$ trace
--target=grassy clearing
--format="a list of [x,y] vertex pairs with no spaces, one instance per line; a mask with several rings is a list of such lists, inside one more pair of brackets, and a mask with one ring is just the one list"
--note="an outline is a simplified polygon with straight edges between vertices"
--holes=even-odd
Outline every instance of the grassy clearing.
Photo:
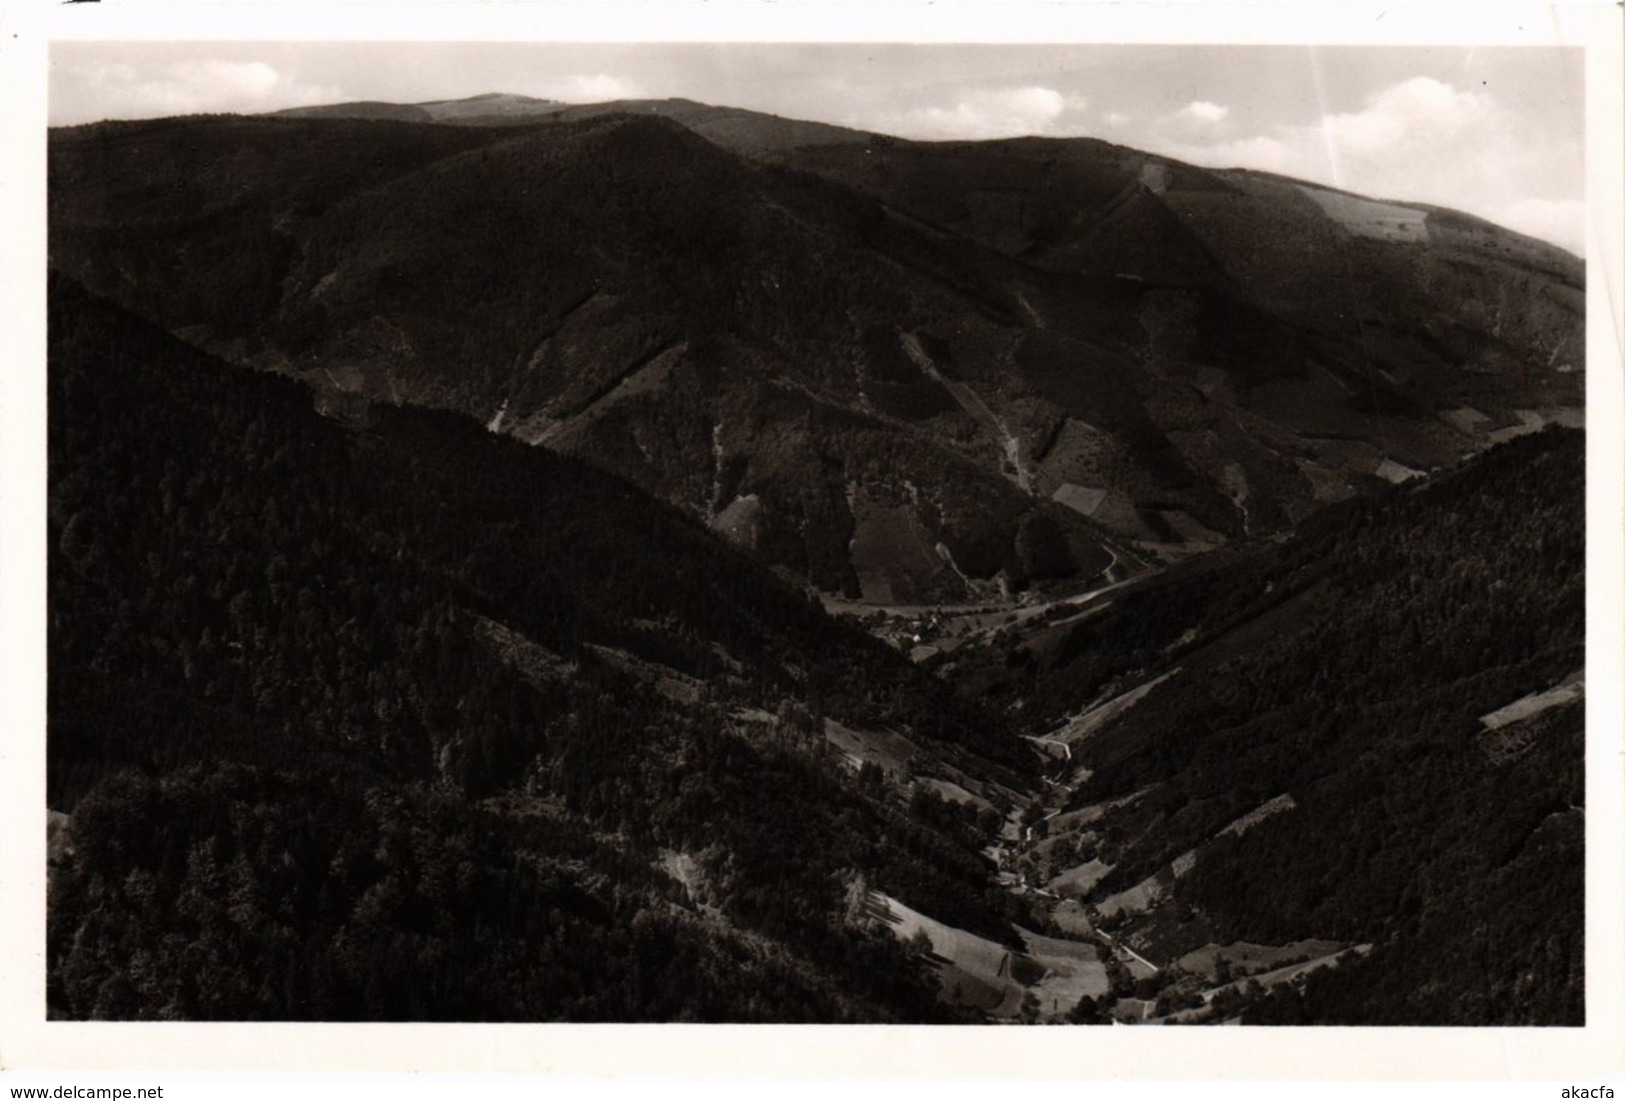
[[912,741],[895,733],[854,729],[832,719],[825,719],[825,738],[856,764],[870,763],[895,776],[903,775],[922,752]]
[[923,933],[930,942],[931,962],[938,968],[944,1000],[951,1004],[977,1007],[997,1019],[1012,1019],[1020,1015],[1023,1002],[1030,993],[1037,1002],[1039,1019],[1064,1016],[1083,996],[1102,997],[1110,991],[1110,980],[1093,944],[1051,937],[1018,927],[1025,951],[1021,952],[933,919],[882,893],[870,891],[866,913],[885,923],[898,938],[906,941]]
[[997,812],[997,808],[990,801],[954,782],[932,777],[916,781],[951,802],[969,804],[979,809]]
[[577,673],[577,665],[553,651],[536,643],[521,633],[486,617],[474,615],[474,634],[487,644],[504,663],[518,672],[532,684],[537,686],[566,681]]
[[1220,831],[1218,836],[1239,836],[1270,817],[1296,808],[1298,804],[1290,794],[1282,794],[1267,801],[1253,810],[1231,822]]
[[1347,946],[1336,941],[1310,939],[1291,942],[1277,947],[1241,942],[1223,946],[1211,943],[1180,957],[1174,964],[1180,969],[1202,977],[1211,982],[1218,982],[1221,962],[1227,965],[1233,977],[1247,977],[1289,966],[1293,963],[1334,955]]
[[839,752],[855,770],[868,763],[882,769],[891,780],[901,782],[911,778],[948,801],[972,805],[978,809],[1002,813],[997,803],[1015,799],[1017,794],[1010,789],[967,772],[928,752],[909,738],[891,731],[852,728],[834,719],[825,719],[825,740]]
[[1050,880],[1048,886],[1051,891],[1062,896],[1083,897],[1090,893],[1096,884],[1112,870],[1113,865],[1105,863],[1096,858],[1062,872]]
[[[1202,845],[1175,856],[1168,866],[1156,872],[1132,887],[1115,893],[1099,903],[1098,910],[1102,917],[1119,914],[1131,916],[1145,913],[1160,904],[1171,892],[1174,882],[1196,868]],[[1282,794],[1271,799],[1227,824],[1213,837],[1239,836],[1274,815],[1295,809],[1297,804],[1290,794]],[[1110,868],[1099,873],[1102,878]]]
[[1138,703],[1160,684],[1181,671],[1177,667],[1156,678],[1084,711],[1070,720],[1051,736],[1075,747],[1108,723]]
[[1299,185],[1300,190],[1322,208],[1329,217],[1354,235],[1381,241],[1423,243],[1429,240],[1425,211],[1395,204],[1370,200],[1343,193]]
[[1016,1017],[1026,990],[1011,973],[1015,954],[1004,945],[933,919],[880,892],[870,891],[868,913],[884,922],[898,939],[906,941],[923,933],[929,939],[932,962],[938,967],[943,997],[949,1004],[974,1006],[998,1017]]
[[1056,837],[1096,823],[1111,812],[1131,804],[1144,796],[1153,789],[1147,787],[1117,799],[1087,806],[1060,814],[1050,820],[1050,836]]
[[762,506],[759,497],[754,492],[734,499],[710,520],[710,526],[729,541],[745,547],[755,547],[759,536],[761,523]]
[[1584,697],[1583,669],[1571,675],[1560,684],[1544,691],[1524,696],[1507,705],[1480,717],[1480,721],[1488,730],[1495,730],[1524,721],[1552,708],[1571,704]]
[[1064,505],[1085,516],[1093,517],[1108,494],[1108,489],[1083,486],[1068,482],[1063,484],[1052,493],[1052,500]]
[[659,867],[668,875],[682,885],[691,901],[697,900],[701,885],[702,872],[699,863],[692,854],[679,850],[666,849],[661,851]]
[[1210,1002],[1223,991],[1239,988],[1245,984],[1255,982],[1266,988],[1288,982],[1295,982],[1315,971],[1328,967],[1335,967],[1350,954],[1367,955],[1374,946],[1370,944],[1360,944],[1347,949],[1339,949],[1309,960],[1274,969],[1203,992],[1202,997],[1205,1002]]
[[583,648],[611,667],[651,686],[662,695],[677,702],[692,704],[699,699],[703,682],[698,679],[659,663],[645,659],[619,648],[586,643]]
[[1101,961],[1093,944],[1066,940],[1040,935],[1018,927],[1029,956],[1044,969],[1043,976],[1030,987],[1038,1000],[1040,1017],[1062,1016],[1072,1009],[1083,996],[1099,998],[1110,992],[1110,983],[1105,964]]
[[1113,894],[1100,902],[1096,908],[1102,917],[1113,917],[1119,915],[1135,915],[1145,913],[1165,898],[1177,876],[1173,868],[1164,868],[1131,887]]
[[1441,411],[1439,415],[1442,420],[1465,435],[1477,436],[1482,426],[1491,423],[1492,418],[1476,409],[1469,406],[1463,406],[1458,408]]
[[1417,478],[1425,476],[1425,472],[1414,469],[1385,456],[1374,471],[1377,476],[1393,484],[1399,484]]
[[1542,416],[1534,410],[1519,409],[1513,411],[1517,418],[1516,422],[1486,433],[1487,438],[1493,443],[1501,443],[1517,437],[1539,431],[1545,425]]
[[47,810],[47,858],[49,864],[57,864],[74,853],[71,830],[72,820],[69,814],[53,810]]
[[1342,472],[1301,457],[1295,457],[1293,461],[1300,473],[1310,482],[1314,501],[1318,504],[1330,503],[1343,500],[1353,495],[1355,491],[1351,485],[1346,474]]
[[909,508],[904,505],[888,505],[872,499],[859,488],[851,494],[854,525],[850,554],[864,600],[882,605],[929,596],[926,587],[935,584],[947,571]]
[[1057,904],[1050,912],[1050,918],[1057,928],[1066,933],[1073,935],[1092,935],[1094,930],[1081,903],[1075,899],[1066,899]]

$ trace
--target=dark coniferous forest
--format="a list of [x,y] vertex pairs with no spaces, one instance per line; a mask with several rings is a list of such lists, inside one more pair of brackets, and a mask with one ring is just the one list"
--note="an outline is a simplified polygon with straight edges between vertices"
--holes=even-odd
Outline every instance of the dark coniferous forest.
[[[341,105],[316,118],[178,119],[53,131],[49,309],[48,1008],[68,1019],[1568,1025],[1584,1022],[1584,372],[1559,354],[1579,326],[1580,265],[1559,250],[1450,212],[1427,211],[1424,242],[1379,240],[1328,215],[1291,180],[1197,169],[1094,141],[917,144],[712,108],[634,104],[385,122]],[[1016,211],[985,199],[992,174],[1033,200]],[[1530,305],[1491,324],[1478,303],[1495,293]]]
[[[929,826],[843,778],[792,722],[750,739],[735,716],[797,686],[852,723],[909,720],[967,760],[987,726],[931,688],[904,659],[822,613],[678,515],[583,467],[442,414],[385,409],[365,428],[321,419],[300,385],[226,368],[68,285],[52,293],[52,500],[63,521],[52,533],[51,606],[61,613],[51,629],[51,803],[74,808],[74,859],[53,878],[54,997],[72,1015],[234,1018],[717,1020],[939,1019],[917,963],[888,938],[842,931],[850,876],[940,902],[958,923],[1007,939],[1014,903],[985,887],[974,816],[943,813]],[[693,900],[648,863],[666,847],[727,854]],[[715,945],[699,916],[711,907],[739,924]],[[672,691],[637,677],[640,661],[668,670]]]

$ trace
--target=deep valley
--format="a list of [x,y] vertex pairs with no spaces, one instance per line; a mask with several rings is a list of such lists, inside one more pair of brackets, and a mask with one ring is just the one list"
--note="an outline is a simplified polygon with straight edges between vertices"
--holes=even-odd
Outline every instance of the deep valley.
[[1205,169],[1088,138],[920,142],[679,100],[578,105],[492,96],[63,127],[50,133],[49,606],[50,1013],[74,1019],[1573,1025],[1584,1023],[1585,380],[1583,264],[1558,248],[1443,208],[1368,198],[1253,171]]

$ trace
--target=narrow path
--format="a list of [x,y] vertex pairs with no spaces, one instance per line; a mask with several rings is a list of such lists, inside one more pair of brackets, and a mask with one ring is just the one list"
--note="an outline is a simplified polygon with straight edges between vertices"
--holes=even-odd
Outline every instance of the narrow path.
[[1000,438],[1002,450],[1011,469],[1005,475],[1025,493],[1031,495],[1033,491],[1031,472],[1024,466],[1020,453],[1020,441],[977,393],[964,383],[943,381],[945,386],[967,412],[991,427]]
[[1063,750],[1066,760],[1070,761],[1072,757],[1072,753],[1070,745],[1065,742],[1053,738],[1036,736],[1024,735],[1025,739],[1040,745],[1053,745],[1058,746]]
[[997,436],[1010,469],[1001,472],[1026,494],[1033,495],[1032,476],[1021,460],[1020,441],[977,393],[966,383],[944,378],[914,333],[903,332],[900,336],[905,351],[911,360],[931,379],[944,387],[962,408],[967,413],[990,429]]
[[1096,929],[1096,934],[1106,941],[1109,945],[1126,953],[1150,969],[1154,972],[1160,972],[1161,968],[1151,962],[1126,944],[1119,941],[1104,931]]
[[1018,291],[1015,295],[1019,304],[1036,327],[1041,329],[1047,328],[1047,324],[1034,308],[1024,294]]
[[711,435],[712,453],[712,470],[711,489],[706,507],[706,514],[714,520],[719,509],[724,508],[727,502],[720,502],[723,470],[724,453],[722,443],[723,422],[719,419],[713,423]]

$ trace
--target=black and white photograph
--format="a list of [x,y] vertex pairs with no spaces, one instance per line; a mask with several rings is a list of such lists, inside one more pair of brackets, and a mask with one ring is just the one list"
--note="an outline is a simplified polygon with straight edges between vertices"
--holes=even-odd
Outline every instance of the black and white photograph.
[[44,359],[42,1014],[51,1022],[216,1022],[1056,1026],[1088,1036],[1158,1026],[1584,1029],[1589,997],[1587,916],[1588,326],[1587,59],[1585,46],[1154,43],[193,40],[52,42],[44,162]]

